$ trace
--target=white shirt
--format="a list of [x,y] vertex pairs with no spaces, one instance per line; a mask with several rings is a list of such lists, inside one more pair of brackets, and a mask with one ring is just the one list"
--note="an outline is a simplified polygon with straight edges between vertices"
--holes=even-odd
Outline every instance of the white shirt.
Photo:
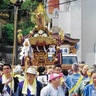
[[47,77],[46,75],[40,75],[42,76],[38,76],[37,79],[39,81],[43,84],[46,84],[46,86],[48,82]]
[[[30,91],[31,93],[31,95],[33,95],[32,90],[33,86],[32,88],[32,85],[28,84],[27,87]],[[34,93],[34,95],[35,95],[35,94]]]
[[50,84],[49,84],[41,90],[40,96],[64,96],[66,95],[62,95],[61,89],[60,88],[54,89],[56,88],[52,88],[54,87]]

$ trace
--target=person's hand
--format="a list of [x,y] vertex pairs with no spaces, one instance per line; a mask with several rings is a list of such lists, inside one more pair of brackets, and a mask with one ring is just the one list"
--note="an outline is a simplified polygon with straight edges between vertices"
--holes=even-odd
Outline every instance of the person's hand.
[[5,84],[7,87],[8,83],[12,82],[12,77],[10,77]]
[[9,83],[12,82],[12,77],[10,77],[7,82]]

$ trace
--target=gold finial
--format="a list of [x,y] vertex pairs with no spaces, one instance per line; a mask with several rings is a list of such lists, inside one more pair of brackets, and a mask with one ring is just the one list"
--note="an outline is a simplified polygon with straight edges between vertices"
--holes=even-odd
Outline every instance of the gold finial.
[[38,7],[37,8],[37,12],[39,13],[43,13],[44,11],[44,6],[40,3]]
[[45,26],[49,21],[50,23],[50,20],[45,10],[43,5],[42,4],[41,2],[37,7],[37,9],[32,13],[31,17],[31,21],[36,24],[37,24],[38,28],[39,27]]
[[20,29],[17,30],[18,33],[23,31]]
[[64,33],[62,29],[60,29],[59,35],[61,38],[61,40],[64,40]]
[[17,33],[18,31],[17,39],[18,37],[18,42],[21,43],[22,43],[22,39],[23,35],[21,32],[23,31],[20,29],[18,29]]

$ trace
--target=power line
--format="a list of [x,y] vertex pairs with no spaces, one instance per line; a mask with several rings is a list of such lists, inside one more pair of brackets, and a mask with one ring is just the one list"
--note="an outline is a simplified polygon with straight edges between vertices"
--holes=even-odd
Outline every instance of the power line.
[[73,2],[78,0],[69,0],[71,1],[67,1],[62,3],[54,4],[55,5],[44,6],[46,7],[50,7],[60,5]]
[[[45,8],[46,8],[59,5],[70,3],[78,0],[71,0],[69,1],[68,1],[61,3],[56,4],[47,6],[45,4]],[[14,9],[7,9],[3,10],[0,10],[0,12],[5,12],[14,11]],[[24,10],[29,11],[30,9],[31,8],[36,8],[36,6],[33,6],[31,7],[27,9],[23,9],[23,8],[17,10]]]

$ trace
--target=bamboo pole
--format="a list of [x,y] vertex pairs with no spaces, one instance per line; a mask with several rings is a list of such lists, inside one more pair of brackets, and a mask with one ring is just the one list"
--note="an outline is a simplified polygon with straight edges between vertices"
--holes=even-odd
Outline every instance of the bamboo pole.
[[[16,49],[17,45],[16,47],[17,39],[17,22],[18,10],[18,6],[14,6],[14,43],[13,50],[12,63],[12,81],[13,79],[13,71],[14,65],[16,58]],[[11,96],[12,96],[12,92],[11,92],[13,84],[12,86],[12,82],[11,82],[10,95]]]

